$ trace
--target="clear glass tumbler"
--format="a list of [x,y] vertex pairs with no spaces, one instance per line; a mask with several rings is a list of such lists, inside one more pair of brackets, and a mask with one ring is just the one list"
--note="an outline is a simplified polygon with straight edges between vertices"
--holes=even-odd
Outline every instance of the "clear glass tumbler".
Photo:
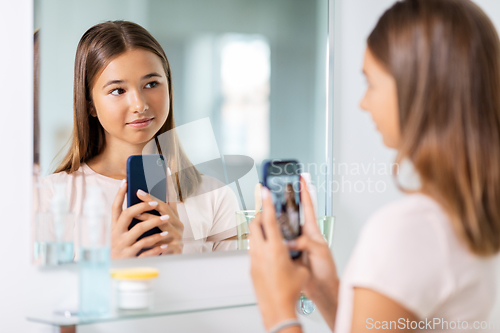
[[250,233],[249,230],[249,225],[251,221],[255,218],[256,212],[255,210],[243,210],[236,212],[237,236],[238,250],[244,250],[249,248],[248,237]]

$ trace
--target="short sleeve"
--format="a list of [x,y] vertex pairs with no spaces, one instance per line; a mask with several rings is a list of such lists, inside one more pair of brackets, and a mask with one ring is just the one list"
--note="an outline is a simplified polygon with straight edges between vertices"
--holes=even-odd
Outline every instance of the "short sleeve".
[[214,216],[214,220],[208,236],[207,241],[217,242],[234,236],[237,234],[236,229],[236,211],[239,210],[239,205],[236,196],[228,186],[224,186],[216,190],[218,193],[214,209],[215,213]]
[[368,221],[362,233],[354,252],[356,260],[352,268],[351,283],[354,287],[363,287],[379,293],[395,301],[420,318],[424,318],[431,314],[451,293],[453,283],[447,257],[447,252],[445,235],[440,231],[432,214],[424,210],[416,211],[409,208],[389,205],[378,212]]

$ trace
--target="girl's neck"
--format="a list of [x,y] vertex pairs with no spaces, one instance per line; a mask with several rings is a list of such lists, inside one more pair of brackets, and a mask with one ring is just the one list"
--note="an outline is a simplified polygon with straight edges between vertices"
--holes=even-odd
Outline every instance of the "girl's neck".
[[99,174],[112,178],[121,180],[126,178],[126,166],[128,157],[132,155],[140,155],[144,154],[144,148],[147,143],[137,144],[132,144],[121,141],[117,142],[117,140],[107,140],[110,138],[106,138],[106,143],[102,152],[87,162],[87,165],[94,171]]

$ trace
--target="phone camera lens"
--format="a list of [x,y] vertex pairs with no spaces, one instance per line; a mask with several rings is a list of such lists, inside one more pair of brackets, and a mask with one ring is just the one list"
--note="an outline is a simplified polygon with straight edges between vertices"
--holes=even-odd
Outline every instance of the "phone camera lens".
[[160,166],[164,165],[163,164],[163,162],[161,158],[160,157],[157,161],[157,165]]

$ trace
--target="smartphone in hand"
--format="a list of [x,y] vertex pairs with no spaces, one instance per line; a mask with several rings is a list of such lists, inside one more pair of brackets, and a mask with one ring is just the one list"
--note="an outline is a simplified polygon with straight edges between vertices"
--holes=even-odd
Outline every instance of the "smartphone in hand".
[[[165,202],[167,197],[166,161],[163,155],[154,154],[152,155],[133,155],[128,158],[127,163],[127,181],[128,185],[127,198],[127,207],[132,206],[143,201],[137,197],[137,191],[140,189]],[[144,233],[137,240],[162,232],[162,230],[156,227]],[[128,228],[129,230],[134,226],[141,221],[134,218]],[[159,212],[155,210],[146,212],[155,215],[160,216]]]
[[[300,211],[301,207],[300,190],[300,172],[299,163],[295,160],[272,160],[264,163],[263,170],[263,185],[267,187],[270,191],[276,212],[276,220],[279,225],[282,235],[285,240],[293,240],[301,235]],[[294,259],[299,258],[302,252],[290,250],[290,256]]]

